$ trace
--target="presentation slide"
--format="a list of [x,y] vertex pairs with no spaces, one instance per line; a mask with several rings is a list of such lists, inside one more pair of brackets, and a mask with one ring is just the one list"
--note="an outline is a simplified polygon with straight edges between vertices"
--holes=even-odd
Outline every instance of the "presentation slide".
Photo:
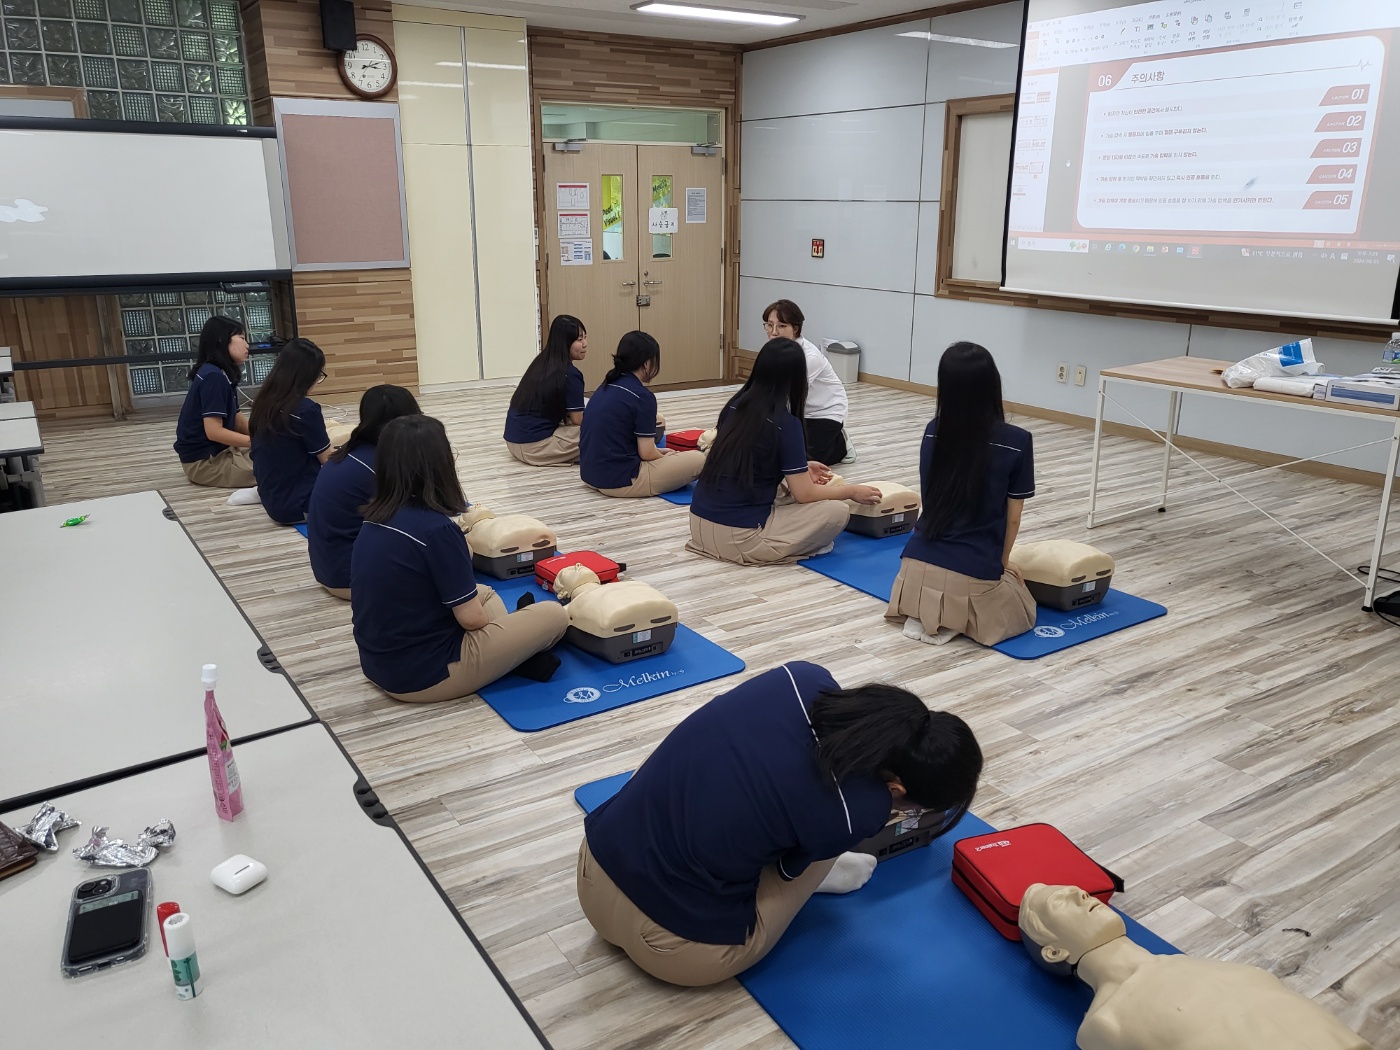
[[1008,289],[1106,300],[1375,322],[1393,320],[1400,267],[1400,62],[1392,66],[1400,21],[1400,0],[1173,0],[1130,4],[1072,0],[1030,0],[1014,136],[1004,284]]
[[0,290],[61,288],[73,280],[99,284],[106,278],[121,279],[116,283],[177,283],[181,274],[228,275],[227,279],[290,269],[277,142],[273,137],[87,131],[80,121],[52,121],[49,127],[0,127]]

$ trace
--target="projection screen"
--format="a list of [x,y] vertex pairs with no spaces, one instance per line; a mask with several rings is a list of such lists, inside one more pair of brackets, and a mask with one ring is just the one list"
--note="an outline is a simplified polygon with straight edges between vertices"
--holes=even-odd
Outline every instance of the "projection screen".
[[1029,0],[1016,112],[1003,284],[1007,290],[1149,304],[1372,322],[1394,320],[1400,265],[1400,65],[1395,58],[1400,0],[1179,0],[1132,3],[1085,0]]

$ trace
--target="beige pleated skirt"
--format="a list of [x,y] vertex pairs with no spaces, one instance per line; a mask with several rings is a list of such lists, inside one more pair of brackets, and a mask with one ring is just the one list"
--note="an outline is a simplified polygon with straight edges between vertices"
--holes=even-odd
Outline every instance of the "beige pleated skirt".
[[926,633],[933,634],[941,627],[966,635],[981,644],[990,646],[1025,632],[1035,624],[1036,604],[1025,585],[1008,572],[998,580],[977,579],[905,556],[893,585],[885,618],[901,622],[909,617],[920,619]]
[[579,437],[581,428],[577,425],[560,425],[550,437],[539,441],[524,444],[506,442],[507,448],[512,457],[525,464],[535,466],[573,465],[579,462]]
[[780,499],[774,506],[767,521],[760,528],[741,528],[714,523],[692,512],[689,516],[691,537],[685,549],[698,554],[741,565],[788,564],[812,555],[833,542],[849,521],[850,512],[845,500],[828,500],[805,504]]

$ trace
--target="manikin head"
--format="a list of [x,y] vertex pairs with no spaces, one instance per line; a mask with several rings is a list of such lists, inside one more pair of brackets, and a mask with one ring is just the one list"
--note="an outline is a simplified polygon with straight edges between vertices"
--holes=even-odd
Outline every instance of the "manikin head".
[[1058,974],[1071,975],[1085,954],[1126,935],[1126,926],[1117,912],[1078,887],[1064,885],[1052,886],[1035,882],[1024,892],[1019,914],[1019,925],[1023,935],[1023,943],[1034,960],[1044,968]]

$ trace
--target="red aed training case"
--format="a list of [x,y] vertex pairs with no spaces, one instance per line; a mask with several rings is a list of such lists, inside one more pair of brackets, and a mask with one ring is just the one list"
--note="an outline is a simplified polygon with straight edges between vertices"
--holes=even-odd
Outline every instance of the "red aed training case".
[[604,584],[616,581],[620,572],[625,571],[625,563],[620,564],[593,551],[580,551],[570,553],[560,554],[537,562],[535,566],[535,578],[538,585],[547,591],[553,593],[555,581],[560,571],[571,565],[580,564],[593,571]]
[[1091,859],[1061,832],[1049,824],[1037,823],[958,840],[953,847],[952,881],[1004,937],[1015,942],[1023,939],[1018,923],[1020,905],[1026,889],[1034,883],[1077,886],[1106,904],[1115,891],[1123,890],[1123,881]]
[[698,446],[698,441],[704,432],[702,429],[689,429],[672,432],[666,435],[666,447],[680,451],[695,450]]

